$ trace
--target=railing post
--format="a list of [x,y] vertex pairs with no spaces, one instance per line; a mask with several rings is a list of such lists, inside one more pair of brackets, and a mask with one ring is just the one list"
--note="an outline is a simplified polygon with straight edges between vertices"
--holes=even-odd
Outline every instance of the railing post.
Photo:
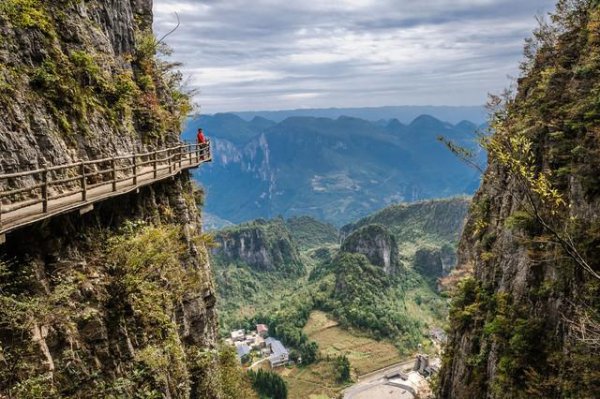
[[137,186],[137,157],[135,153],[136,152],[134,152],[132,160],[133,178],[133,185],[136,186]]
[[182,169],[183,164],[182,164],[184,156],[184,146],[182,145],[180,145],[179,152],[179,169]]
[[195,144],[196,162],[196,164],[199,164],[200,160],[200,146],[199,144]]
[[193,163],[192,158],[192,154],[193,150],[192,152],[190,145],[186,146],[186,151],[188,152],[189,164],[191,167]]
[[85,170],[85,163],[83,160],[80,165],[81,182],[82,196],[82,201],[86,201],[87,199],[87,180]]
[[154,162],[153,161],[154,175],[154,179],[158,178],[157,177],[157,154],[156,150],[153,154],[153,158]]
[[111,161],[112,173],[112,186],[113,192],[117,191],[117,182],[116,165],[116,161],[114,155]]
[[173,172],[174,167],[173,162],[173,158],[174,154],[171,154],[171,149],[167,150],[167,156],[169,163],[169,174],[172,174]]
[[43,213],[47,213],[48,211],[48,167],[46,164],[42,173],[42,203]]

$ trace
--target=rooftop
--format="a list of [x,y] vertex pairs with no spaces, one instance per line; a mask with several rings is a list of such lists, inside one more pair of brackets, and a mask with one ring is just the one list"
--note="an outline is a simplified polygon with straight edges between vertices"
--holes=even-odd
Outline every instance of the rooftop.
[[267,338],[265,341],[266,345],[270,345],[272,353],[272,356],[287,355],[288,353],[287,349],[286,349],[280,341],[273,338]]
[[241,344],[243,345],[238,345],[236,348],[238,358],[240,358],[240,359],[244,356],[250,353],[251,350],[249,346],[245,344]]

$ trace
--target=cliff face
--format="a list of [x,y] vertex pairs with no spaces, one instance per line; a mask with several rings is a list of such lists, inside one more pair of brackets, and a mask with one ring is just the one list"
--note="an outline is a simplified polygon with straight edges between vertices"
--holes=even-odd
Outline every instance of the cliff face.
[[474,277],[463,281],[455,296],[450,316],[451,330],[440,379],[439,398],[590,398],[600,396],[600,371],[598,339],[600,284],[595,274],[600,270],[599,253],[600,198],[598,194],[598,164],[600,111],[597,94],[600,89],[600,12],[597,1],[560,1],[551,27],[542,27],[526,51],[531,55],[523,65],[524,75],[519,81],[518,93],[493,118],[495,133],[490,142],[490,162],[481,188],[475,197],[459,250],[459,267],[474,268]]
[[225,229],[218,232],[215,237],[218,247],[213,252],[221,262],[239,262],[244,263],[258,271],[274,271],[292,275],[298,275],[304,273],[304,267],[296,244],[282,219],[275,219],[270,221],[260,220]]
[[416,251],[414,265],[416,270],[421,274],[434,280],[441,277],[446,276],[455,268],[457,260],[455,251],[451,246],[447,245],[440,248],[421,248]]
[[38,0],[4,0],[0,6],[0,106],[3,122],[0,127],[0,166],[4,172],[39,168],[42,164],[54,165],[139,151],[147,147],[157,147],[178,141],[180,120],[188,106],[183,96],[173,95],[177,87],[176,75],[164,71],[162,63],[155,61],[154,55],[160,46],[155,43],[151,32],[152,0],[88,1],[69,1],[49,2]]
[[[176,181],[157,185],[134,194],[98,204],[93,212],[81,217],[77,214],[62,216],[40,226],[33,226],[11,233],[2,251],[0,291],[0,344],[1,350],[0,392],[27,398],[39,389],[48,397],[102,397],[118,394],[127,396],[142,388],[165,397],[193,397],[193,384],[201,385],[200,374],[194,369],[204,350],[216,348],[216,331],[215,298],[206,249],[199,236],[200,220],[190,193],[191,187],[186,176]],[[182,287],[169,287],[178,283]]]
[[398,245],[394,236],[390,233],[388,229],[380,225],[368,225],[357,230],[344,240],[341,246],[341,251],[352,253],[358,253],[366,256],[369,261],[374,265],[381,267],[386,274],[397,274],[401,266],[399,259],[398,249]]
[[[176,177],[118,198],[95,204],[95,210],[84,215],[68,214],[9,233],[5,244],[0,247],[0,397],[31,398],[110,397],[216,398],[227,397],[254,397],[244,389],[233,354],[217,349],[214,287],[197,204],[198,198],[186,172]],[[5,173],[162,147],[179,142],[180,123],[190,107],[186,96],[179,92],[179,77],[154,57],[159,46],[152,36],[152,0],[77,1],[3,0],[0,6],[0,170]]]

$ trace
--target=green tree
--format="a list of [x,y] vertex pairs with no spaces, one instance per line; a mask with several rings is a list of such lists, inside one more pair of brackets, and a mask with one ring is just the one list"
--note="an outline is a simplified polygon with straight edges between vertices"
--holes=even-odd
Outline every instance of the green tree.
[[347,382],[351,380],[351,373],[350,364],[349,360],[346,355],[342,355],[337,357],[335,361],[335,368],[338,382],[343,383]]
[[249,370],[248,374],[255,390],[263,397],[271,399],[287,399],[288,391],[285,381],[276,373],[260,369],[257,371]]

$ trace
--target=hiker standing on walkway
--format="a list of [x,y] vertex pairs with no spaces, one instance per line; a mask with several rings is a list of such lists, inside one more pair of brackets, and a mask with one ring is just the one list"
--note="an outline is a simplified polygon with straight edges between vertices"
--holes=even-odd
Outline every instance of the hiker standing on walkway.
[[204,144],[206,143],[206,139],[204,135],[203,130],[202,128],[199,128],[197,132],[197,144]]
[[205,149],[207,142],[205,135],[204,137],[203,129],[199,128],[197,132],[197,138],[198,150],[200,153],[200,159],[203,160],[205,159]]

